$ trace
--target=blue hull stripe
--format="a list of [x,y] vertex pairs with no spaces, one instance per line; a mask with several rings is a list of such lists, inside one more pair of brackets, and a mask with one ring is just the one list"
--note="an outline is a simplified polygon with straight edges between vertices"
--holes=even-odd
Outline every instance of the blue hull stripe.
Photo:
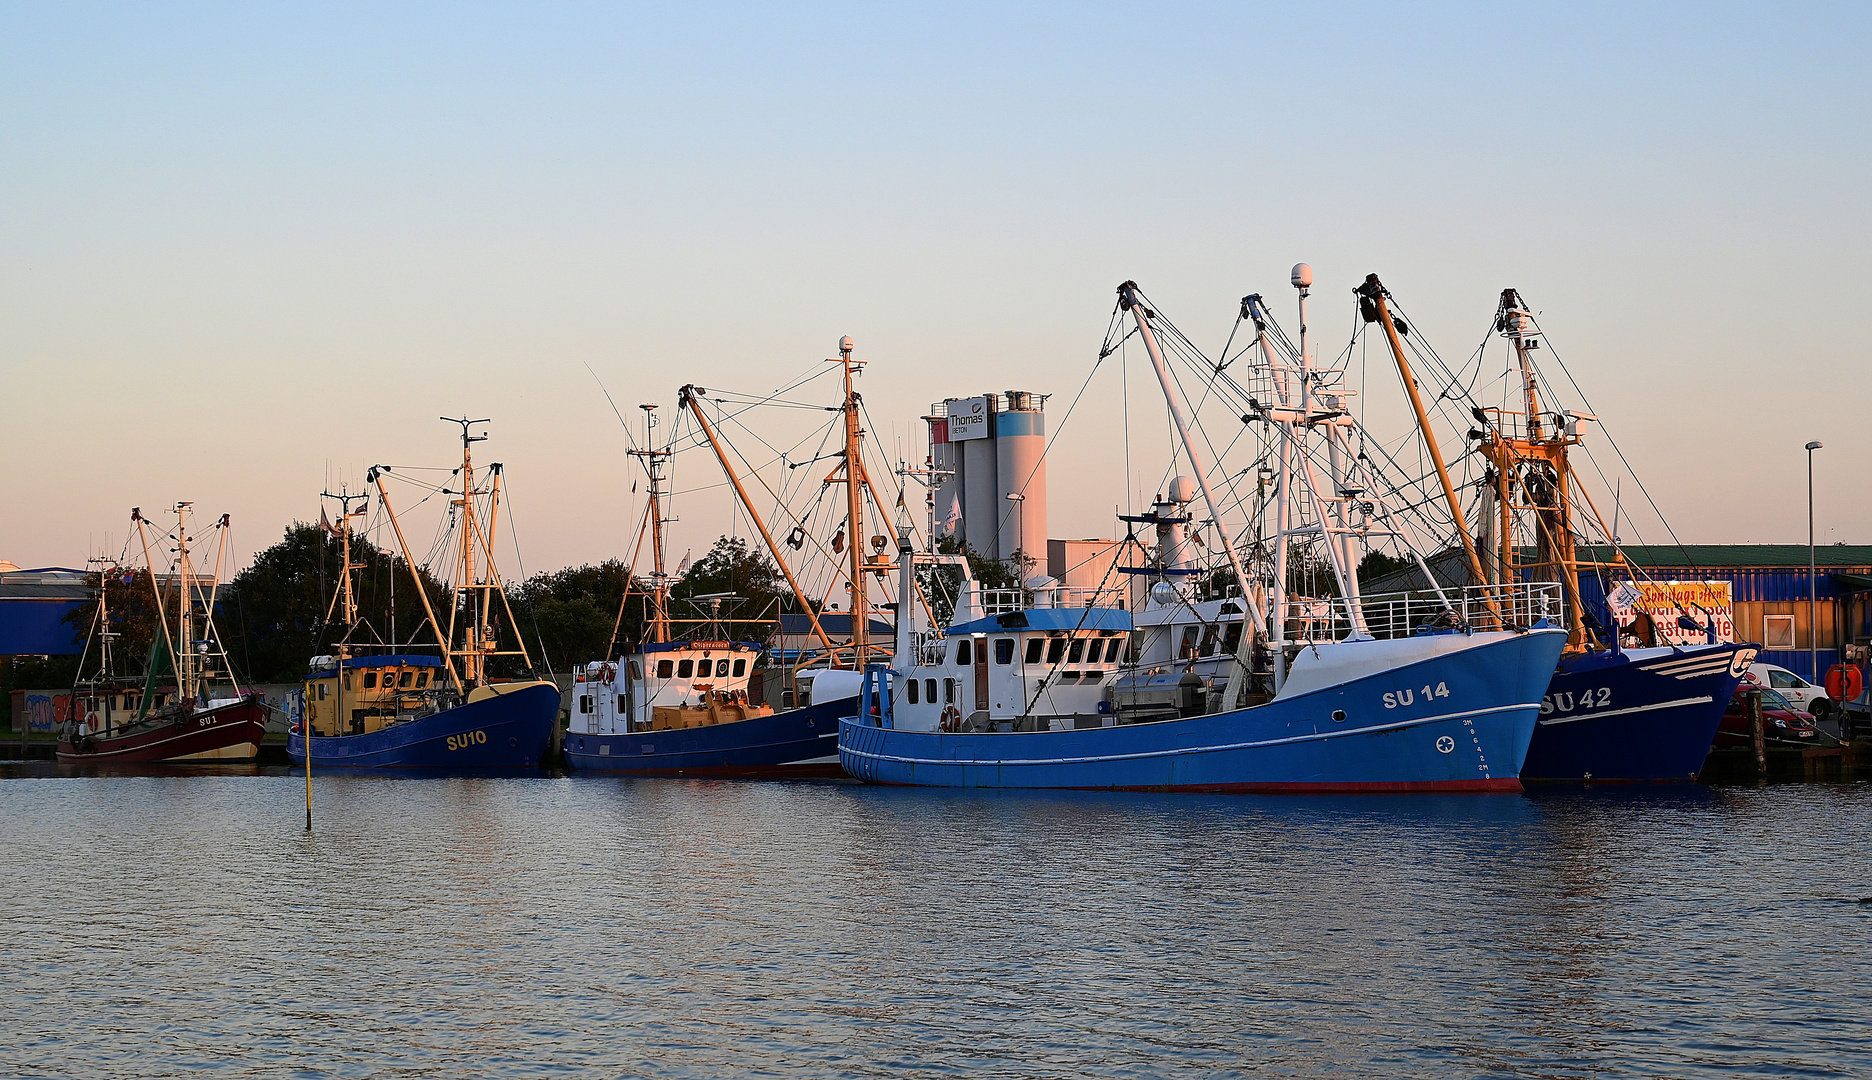
[[[1098,763],[1245,750],[1321,740],[1346,738],[1404,730],[1424,725],[1487,715],[1538,709],[1538,701],[1432,716],[1399,723],[1321,732],[1282,738],[1214,745],[1180,747],[1131,753],[1076,757],[943,759],[947,763],[966,765],[1024,766]],[[930,759],[874,753],[848,747],[844,752],[856,757],[907,763],[921,763]]]

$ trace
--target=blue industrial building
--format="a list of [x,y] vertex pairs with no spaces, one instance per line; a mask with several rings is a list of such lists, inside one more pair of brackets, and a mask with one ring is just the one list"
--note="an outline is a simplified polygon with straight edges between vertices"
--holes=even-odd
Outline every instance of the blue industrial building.
[[[1831,665],[1840,661],[1844,647],[1872,644],[1872,545],[1831,545],[1814,548],[1817,636],[1809,623],[1809,550],[1806,545],[1690,545],[1622,546],[1623,553],[1640,576],[1656,580],[1727,582],[1731,585],[1736,640],[1760,642],[1764,647],[1760,659],[1819,681]],[[1582,599],[1603,626],[1611,623],[1601,582],[1594,576],[1582,582]],[[1581,561],[1604,564],[1610,560],[1607,549],[1581,549]],[[1813,671],[1813,647],[1818,646],[1818,672]]]
[[77,655],[83,651],[86,627],[66,622],[66,616],[89,605],[93,591],[83,571],[54,567],[21,570],[9,563],[0,563],[0,655]]

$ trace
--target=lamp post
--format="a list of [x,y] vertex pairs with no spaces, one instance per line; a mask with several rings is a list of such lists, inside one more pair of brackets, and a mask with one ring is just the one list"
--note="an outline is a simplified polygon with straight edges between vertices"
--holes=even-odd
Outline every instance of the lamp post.
[[[1015,492],[1008,492],[1004,498],[1015,503],[1017,516],[1017,546],[1009,557],[1020,558],[1027,554],[1024,545],[1024,505],[1025,497],[1023,493]],[[1016,566],[1023,580],[1025,579],[1025,566]]]
[[1807,452],[1808,492],[1809,544],[1810,563],[1809,570],[1810,602],[1809,625],[1811,682],[1820,683],[1818,671],[1817,581],[1815,559],[1815,544],[1813,498],[1813,451],[1823,448],[1823,443],[1817,439],[1804,444]]

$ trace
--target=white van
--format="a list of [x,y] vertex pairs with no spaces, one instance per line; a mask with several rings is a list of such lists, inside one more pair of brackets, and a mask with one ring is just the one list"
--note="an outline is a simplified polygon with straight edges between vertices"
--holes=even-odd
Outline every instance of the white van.
[[1777,691],[1798,709],[1808,712],[1817,717],[1830,716],[1832,704],[1824,687],[1811,683],[1787,669],[1776,665],[1758,662],[1751,665],[1748,672],[1756,682]]

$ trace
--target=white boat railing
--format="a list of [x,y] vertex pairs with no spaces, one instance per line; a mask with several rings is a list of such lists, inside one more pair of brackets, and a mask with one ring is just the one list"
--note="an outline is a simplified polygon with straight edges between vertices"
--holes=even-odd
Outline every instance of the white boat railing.
[[1128,607],[1126,590],[1121,587],[1088,588],[1057,586],[1050,586],[1034,589],[979,589],[975,598],[978,618],[1032,609],[1105,607],[1122,609]]
[[[1449,629],[1493,630],[1528,627],[1542,620],[1558,621],[1563,610],[1561,587],[1555,582],[1523,582],[1506,584],[1446,588],[1440,592],[1425,590],[1363,595],[1358,605],[1368,634],[1378,638],[1397,638],[1430,631]],[[1317,642],[1338,641],[1355,632],[1345,601],[1340,597],[1292,598],[1287,604],[1287,637],[1290,641]]]

